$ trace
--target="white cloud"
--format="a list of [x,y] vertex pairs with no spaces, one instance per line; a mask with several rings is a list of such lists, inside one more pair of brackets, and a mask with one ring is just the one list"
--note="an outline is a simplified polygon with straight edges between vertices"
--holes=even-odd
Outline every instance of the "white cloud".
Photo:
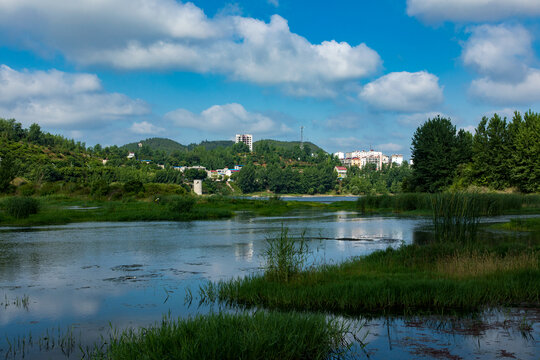
[[502,24],[497,26],[484,25],[470,29],[471,35],[464,45],[462,59],[465,65],[469,66],[482,75],[495,79],[514,81],[523,79],[527,71],[527,64],[534,58],[531,44],[532,39],[528,31],[520,25],[510,26]]
[[500,105],[525,104],[524,105],[540,103],[540,70],[530,68],[523,81],[516,83],[498,81],[487,78],[476,79],[471,83],[470,94],[477,99],[493,104]]
[[354,80],[373,74],[382,64],[378,54],[363,43],[353,46],[345,42],[324,41],[320,44],[312,44],[305,38],[290,31],[286,20],[278,15],[272,16],[269,23],[254,18],[226,15],[219,15],[212,19],[207,18],[203,11],[191,3],[182,4],[172,0],[128,0],[106,1],[81,0],[67,4],[59,0],[39,2],[29,0],[13,1],[0,1],[0,27],[7,35],[4,40],[11,39],[14,43],[40,51],[59,51],[78,64],[104,66],[127,70],[152,69],[165,69],[224,74],[232,79],[267,85],[285,85],[289,92],[303,95],[328,96],[334,95],[332,88],[335,83]]
[[165,114],[165,119],[172,121],[179,127],[192,128],[211,133],[227,134],[242,133],[250,133],[257,134],[257,136],[290,133],[292,130],[284,124],[278,122],[263,114],[248,112],[242,105],[235,103],[221,105],[215,105],[203,111],[199,114],[195,114],[185,109],[178,109]]
[[403,150],[404,147],[402,145],[394,143],[385,143],[383,144],[377,144],[375,148],[383,152],[397,152]]
[[279,5],[279,0],[267,0],[268,3],[276,7],[280,6]]
[[438,83],[438,77],[425,71],[415,72],[416,73],[404,72],[396,72],[388,74],[376,80],[365,85],[360,93],[360,97],[374,108],[382,110],[401,112],[415,112],[425,110],[439,104],[443,101],[443,89]]
[[423,21],[431,23],[436,22],[450,21],[459,22],[475,22],[496,21],[510,18],[521,17],[536,17],[540,15],[540,2],[536,0],[435,0],[407,0],[407,15],[417,17]]
[[114,93],[106,93],[102,88],[99,80],[94,74],[71,74],[55,70],[45,71],[17,71],[5,65],[0,65],[0,114],[4,117],[12,117],[26,125],[36,122],[45,126],[87,126],[96,122],[109,121],[146,113],[150,110],[142,100],[134,100],[122,94]]
[[145,134],[152,135],[161,133],[165,132],[165,129],[154,125],[146,121],[141,121],[143,122],[137,122],[133,123],[130,129],[133,133],[140,134]]
[[474,69],[481,77],[472,81],[468,93],[474,98],[483,102],[498,105],[513,105],[517,104],[532,105],[540,102],[540,69],[532,67],[535,56],[532,46],[532,37],[528,31],[521,26],[511,26],[503,24],[497,26],[487,25],[476,27],[471,30],[472,34],[464,45],[462,57],[464,64]]
[[425,122],[429,119],[436,118],[438,116],[446,118],[450,118],[449,116],[440,112],[428,112],[424,113],[418,113],[403,115],[399,116],[397,120],[400,124],[407,126],[417,127]]

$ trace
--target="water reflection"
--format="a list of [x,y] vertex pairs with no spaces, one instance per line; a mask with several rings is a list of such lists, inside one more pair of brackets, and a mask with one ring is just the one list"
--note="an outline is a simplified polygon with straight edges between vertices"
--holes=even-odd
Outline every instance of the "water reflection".
[[[315,253],[310,261],[333,263],[389,247],[397,247],[404,243],[421,242],[427,235],[428,220],[415,218],[361,217],[349,212],[327,213],[316,211],[304,211],[281,217],[255,217],[245,214],[223,221],[118,223],[91,223],[36,227],[31,229],[0,228],[0,298],[29,297],[28,308],[10,307],[0,308],[0,350],[6,347],[6,338],[42,333],[50,328],[74,326],[83,331],[88,342],[107,328],[110,320],[118,328],[150,324],[161,319],[162,314],[170,312],[173,317],[209,312],[210,306],[190,306],[184,304],[186,289],[197,289],[203,281],[226,279],[261,271],[261,255],[264,251],[266,238],[280,233],[282,226],[288,227],[291,235],[298,236],[304,233]],[[402,340],[411,330],[411,322],[397,320],[393,322],[388,343],[384,344],[384,334],[388,331],[378,319],[368,325],[373,330],[370,341],[373,354],[397,358],[414,358],[415,345]],[[501,343],[512,347],[515,339],[502,337],[500,329],[488,329],[477,336],[490,343],[494,341],[491,334],[499,334]],[[437,336],[448,333],[424,324],[414,333]],[[466,346],[465,335],[454,329],[455,339],[452,346]],[[518,345],[528,351],[539,348],[536,342]],[[533,331],[539,331],[537,322]]]

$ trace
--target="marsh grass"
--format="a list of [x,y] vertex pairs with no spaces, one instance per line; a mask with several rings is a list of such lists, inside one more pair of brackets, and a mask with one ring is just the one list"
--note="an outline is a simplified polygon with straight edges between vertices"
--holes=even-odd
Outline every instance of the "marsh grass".
[[324,315],[291,313],[267,312],[259,312],[253,313],[230,314],[222,313],[196,316],[192,318],[175,320],[165,317],[160,324],[152,327],[116,332],[112,334],[105,349],[96,349],[88,354],[91,359],[243,359],[328,359],[337,358],[351,347],[347,338],[348,326],[342,321],[327,319]]
[[309,246],[303,232],[298,240],[289,235],[289,230],[282,225],[280,234],[276,236],[266,238],[266,247],[264,251],[265,267],[265,276],[271,280],[287,282],[295,275],[304,269],[309,255]]
[[437,273],[442,274],[451,278],[466,279],[464,278],[479,277],[498,273],[511,272],[518,272],[524,270],[532,270],[537,271],[540,269],[539,262],[539,256],[532,251],[518,254],[510,254],[503,257],[497,254],[491,253],[481,253],[477,252],[469,253],[456,253],[450,256],[438,260],[436,264],[436,269]]
[[[356,203],[356,209],[362,213],[394,212],[396,213],[429,214],[432,209],[432,197],[439,194],[415,193],[403,193],[394,195],[370,195],[359,197]],[[478,208],[480,216],[492,216],[523,212],[536,212],[540,211],[540,195],[531,194],[529,195],[517,194],[483,193],[467,192],[465,193],[457,193],[461,197],[475,203]]]
[[432,211],[432,221],[434,228],[435,241],[474,241],[477,234],[480,218],[482,212],[482,202],[479,197],[471,194],[459,193],[441,193],[430,196],[431,207]]
[[37,199],[30,197],[22,197],[16,196],[7,198],[3,202],[3,206],[5,209],[6,213],[16,219],[24,219],[29,217],[30,215],[38,213],[40,206],[39,202]]
[[253,275],[249,277],[217,283],[218,300],[233,305],[264,307],[283,310],[320,311],[349,314],[406,314],[461,312],[474,312],[490,306],[506,306],[529,304],[533,306],[540,304],[540,278],[538,241],[529,243],[515,239],[497,244],[488,242],[471,244],[435,242],[424,245],[409,245],[396,249],[390,248],[337,265],[326,265],[300,272],[287,282],[273,280],[263,275]]

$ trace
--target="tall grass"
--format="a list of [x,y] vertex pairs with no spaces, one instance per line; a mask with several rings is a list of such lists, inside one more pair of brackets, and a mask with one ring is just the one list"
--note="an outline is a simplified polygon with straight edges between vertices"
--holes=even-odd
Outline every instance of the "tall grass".
[[39,209],[39,201],[33,198],[29,197],[10,197],[5,199],[3,203],[5,210],[8,214],[16,219],[24,219],[29,217],[30,215],[38,213]]
[[247,359],[321,359],[338,358],[350,345],[345,337],[348,329],[344,323],[336,320],[329,320],[320,315],[292,313],[264,312],[260,311],[253,314],[213,314],[175,321],[165,318],[159,326],[121,332],[112,336],[106,349],[102,350],[96,349],[89,357],[95,359],[157,359]]
[[[474,201],[479,210],[481,216],[493,216],[520,211],[526,208],[540,209],[540,195],[507,194],[493,193],[458,193],[461,197],[470,201]],[[371,195],[359,197],[356,204],[358,210],[362,212],[389,211],[400,212],[422,210],[428,212],[432,210],[432,197],[441,194],[413,193],[405,193],[393,195]]]
[[320,311],[351,314],[409,314],[456,311],[477,311],[489,306],[510,306],[527,304],[537,307],[540,303],[540,251],[538,247],[540,239],[534,241],[515,238],[496,244],[490,241],[466,244],[438,242],[421,245],[408,245],[396,250],[391,248],[337,265],[323,266],[299,273],[288,282],[273,281],[262,275],[254,275],[246,278],[223,281],[217,284],[218,299],[224,302],[249,307],[254,306],[287,310]]
[[475,239],[478,229],[482,203],[478,197],[470,194],[458,193],[441,193],[430,196],[432,211],[432,220],[434,227],[434,233],[436,241],[471,241]]
[[266,239],[266,247],[264,252],[266,273],[267,277],[274,280],[287,282],[293,276],[303,270],[307,260],[309,252],[308,244],[303,235],[297,240],[289,236],[288,229],[282,226],[280,234],[275,237],[270,237]]

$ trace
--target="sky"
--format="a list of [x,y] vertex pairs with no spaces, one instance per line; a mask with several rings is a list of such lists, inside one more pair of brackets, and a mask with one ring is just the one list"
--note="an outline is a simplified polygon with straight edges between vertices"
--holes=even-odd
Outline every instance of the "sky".
[[540,0],[379,0],[375,1],[257,0],[231,1],[204,0],[189,2],[169,0],[0,0],[0,118],[14,118],[25,126],[38,122],[43,130],[94,145],[120,145],[153,137],[165,137],[186,144],[209,140],[233,140],[236,133],[251,133],[255,139],[300,140],[300,128],[304,126],[304,140],[311,141],[330,152],[370,149],[410,156],[411,138],[418,125],[438,115],[450,118],[456,126],[472,132],[482,117],[496,113],[511,118],[514,111],[538,111],[540,103]]

